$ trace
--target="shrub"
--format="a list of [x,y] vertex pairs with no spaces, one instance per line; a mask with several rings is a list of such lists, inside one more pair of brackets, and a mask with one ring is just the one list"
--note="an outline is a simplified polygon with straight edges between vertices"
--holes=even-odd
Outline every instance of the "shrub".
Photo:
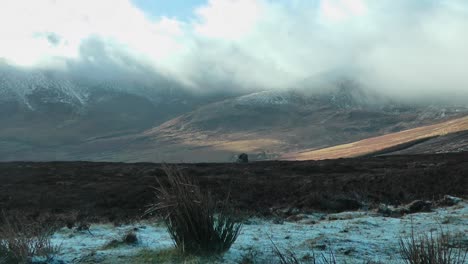
[[136,234],[132,231],[130,231],[125,234],[123,238],[123,242],[128,245],[133,245],[138,243],[138,238]]
[[156,197],[158,202],[150,206],[146,213],[160,212],[164,218],[168,230],[177,248],[185,254],[200,255],[206,255],[219,254],[228,250],[238,237],[241,227],[239,221],[229,213],[227,206],[227,200],[222,203],[221,207],[221,211],[215,214],[217,206],[213,198],[208,194],[202,193],[199,186],[194,179],[185,175],[178,169],[174,167],[164,166],[164,170],[167,176],[167,183],[158,182],[159,185],[156,189]]
[[39,257],[47,262],[50,261],[58,250],[58,247],[52,245],[50,238],[54,229],[38,223],[30,222],[23,218],[19,217],[14,217],[13,219],[9,219],[4,215],[2,224],[0,227],[0,264],[21,263],[31,263],[34,257]]
[[412,229],[411,236],[405,239],[401,238],[400,241],[400,253],[405,262],[409,264],[463,264],[467,258],[468,249],[462,245],[462,240],[460,238],[449,233],[444,233],[442,229],[438,234],[430,233],[430,235],[420,235],[416,237],[414,233],[414,229]]

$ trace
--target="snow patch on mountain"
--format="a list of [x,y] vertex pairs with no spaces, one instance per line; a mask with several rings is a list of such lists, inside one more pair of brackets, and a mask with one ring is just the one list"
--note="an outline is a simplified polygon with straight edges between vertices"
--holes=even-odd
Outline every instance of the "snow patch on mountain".
[[88,89],[74,84],[74,83],[67,79],[61,77],[56,74],[46,72],[38,71],[21,70],[6,66],[0,67],[0,100],[8,101],[13,100],[17,101],[27,106],[30,110],[34,110],[34,106],[31,102],[31,96],[38,92],[49,91],[51,96],[41,98],[45,104],[51,100],[63,103],[75,105],[83,105],[87,102],[89,95]]
[[285,92],[273,91],[263,91],[259,92],[250,94],[239,97],[235,100],[235,103],[241,105],[254,105],[258,106],[279,105],[285,105],[289,103],[291,99],[289,95]]

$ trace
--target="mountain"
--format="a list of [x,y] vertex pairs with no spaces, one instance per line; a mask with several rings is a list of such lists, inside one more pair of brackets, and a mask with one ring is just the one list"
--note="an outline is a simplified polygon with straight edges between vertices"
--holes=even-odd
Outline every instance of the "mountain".
[[231,161],[235,159],[235,155],[244,152],[249,153],[252,160],[278,159],[285,153],[301,151],[305,149],[318,149],[431,124],[466,115],[468,111],[462,107],[448,107],[425,105],[409,106],[385,100],[359,88],[343,86],[332,91],[308,94],[301,91],[272,92],[268,91],[251,94],[205,105],[137,135],[130,137],[109,140],[106,144],[120,144],[117,142],[126,142],[125,153],[116,153],[106,157],[125,160],[140,161],[148,160],[197,162],[210,161]]
[[442,153],[468,151],[468,117],[464,117],[432,125],[419,127],[395,133],[386,134],[382,136],[369,138],[355,142],[350,143],[317,150],[305,150],[300,152],[285,154],[280,158],[290,160],[317,160],[343,158],[356,157],[366,155],[384,155],[407,154]]
[[[69,146],[78,146],[82,143],[97,138],[110,137],[118,135],[134,134],[162,123],[181,114],[194,109],[199,105],[224,97],[224,95],[198,96],[191,92],[183,89],[175,84],[161,79],[150,81],[129,80],[128,78],[91,80],[61,72],[36,69],[23,69],[0,63],[0,123],[2,127],[0,131],[0,160],[12,158],[21,159],[23,154],[40,157],[42,152],[55,149],[57,153]],[[60,154],[53,154],[51,159],[60,158]]]
[[244,93],[226,93],[198,95],[160,76],[149,79],[143,75],[136,79],[123,78],[91,78],[56,71],[19,69],[0,63],[0,150],[0,160],[70,160],[125,161],[177,161],[196,162],[233,160],[236,154],[247,152],[253,160],[276,159],[287,153],[324,148],[440,122],[465,115],[468,111],[466,107],[424,104],[410,105],[396,102],[365,89],[354,82],[343,78],[320,83],[302,83],[293,89]]

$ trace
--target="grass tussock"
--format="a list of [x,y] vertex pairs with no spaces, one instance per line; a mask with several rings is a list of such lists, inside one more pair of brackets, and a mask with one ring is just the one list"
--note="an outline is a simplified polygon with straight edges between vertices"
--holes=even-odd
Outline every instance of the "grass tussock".
[[0,228],[0,264],[17,264],[32,263],[35,258],[45,263],[49,263],[54,258],[55,254],[59,251],[59,247],[53,245],[50,238],[55,229],[52,226],[41,223],[29,221],[19,216],[7,217],[4,214]]
[[158,212],[163,216],[169,232],[176,246],[182,253],[192,255],[208,255],[221,254],[228,250],[238,237],[241,227],[241,225],[237,218],[231,214],[227,203],[227,199],[218,206],[212,197],[208,194],[202,192],[198,184],[193,178],[183,174],[180,170],[174,167],[165,166],[164,168],[167,178],[165,182],[158,181],[159,186],[156,189],[156,197],[158,202],[150,206],[147,213]]
[[415,235],[413,228],[410,237],[405,239],[403,238],[400,239],[400,253],[405,263],[410,264],[463,264],[467,263],[468,248],[463,245],[461,237],[445,232],[442,230],[436,233],[432,233],[424,235]]

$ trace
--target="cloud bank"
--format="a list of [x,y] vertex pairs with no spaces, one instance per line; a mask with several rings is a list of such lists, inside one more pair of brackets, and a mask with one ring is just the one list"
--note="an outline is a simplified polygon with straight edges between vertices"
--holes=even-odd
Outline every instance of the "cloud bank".
[[166,17],[151,19],[128,0],[60,0],[3,0],[0,9],[0,57],[8,63],[19,67],[55,69],[66,72],[74,72],[78,69],[86,76],[115,78],[125,76],[153,75],[171,80],[199,92],[221,91],[225,89],[249,90],[286,89],[306,80],[329,74],[338,74],[353,78],[367,87],[392,96],[406,99],[447,98],[468,98],[468,35],[464,33],[468,25],[468,3],[464,0],[422,0],[418,1],[398,0],[305,0],[283,1],[261,0],[210,0],[204,5],[194,9],[194,19],[187,21]]

